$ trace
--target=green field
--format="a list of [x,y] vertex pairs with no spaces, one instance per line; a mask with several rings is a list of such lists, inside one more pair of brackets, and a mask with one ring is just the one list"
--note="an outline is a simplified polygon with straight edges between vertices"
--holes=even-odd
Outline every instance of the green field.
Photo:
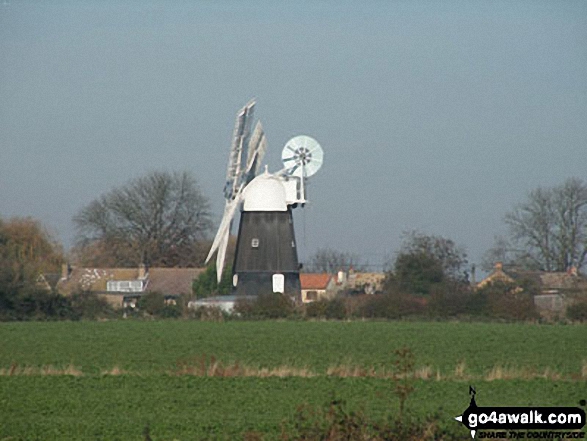
[[[144,439],[142,432],[148,425],[152,439],[241,439],[247,430],[265,433],[267,439],[278,438],[283,424],[287,426],[300,403],[322,406],[334,397],[344,400],[350,409],[361,409],[376,420],[397,414],[398,404],[393,382],[384,376],[393,370],[394,350],[406,345],[413,351],[420,379],[414,380],[415,391],[408,401],[408,411],[419,418],[434,415],[441,430],[467,435],[463,428],[450,419],[467,408],[469,383],[476,385],[480,405],[530,405],[577,406],[580,399],[587,399],[587,327],[519,324],[383,322],[236,322],[214,323],[191,321],[115,321],[107,322],[0,323],[0,439]],[[197,368],[213,356],[223,366],[240,366],[233,377],[186,376],[185,372],[200,372]],[[359,373],[355,376],[340,378],[338,372]],[[254,375],[272,371],[285,377]],[[240,376],[246,366],[251,376]],[[337,371],[332,367],[347,367]]]

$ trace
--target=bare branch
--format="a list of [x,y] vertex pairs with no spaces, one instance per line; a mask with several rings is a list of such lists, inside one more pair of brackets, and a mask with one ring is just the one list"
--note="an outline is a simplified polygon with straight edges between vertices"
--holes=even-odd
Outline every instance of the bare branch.
[[527,201],[516,206],[514,210],[505,216],[505,222],[509,227],[512,240],[518,248],[523,248],[526,254],[539,264],[540,269],[547,271],[564,271],[573,266],[579,268],[584,265],[587,254],[587,185],[579,179],[571,178],[561,185],[549,189],[539,188],[529,193]]
[[[74,219],[78,234],[78,247],[96,252],[108,252],[113,255],[108,259],[98,258],[98,260],[115,261],[118,266],[133,266],[141,263],[170,266],[191,266],[201,264],[192,260],[197,253],[197,243],[205,238],[211,227],[210,204],[199,188],[195,179],[188,173],[153,172],[134,180],[121,187],[112,190],[83,208]],[[107,246],[89,246],[101,242]]]

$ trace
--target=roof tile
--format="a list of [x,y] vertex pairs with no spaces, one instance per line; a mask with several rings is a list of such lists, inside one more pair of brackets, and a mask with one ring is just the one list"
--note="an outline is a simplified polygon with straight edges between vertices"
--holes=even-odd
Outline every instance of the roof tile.
[[326,273],[301,273],[300,276],[301,289],[326,289],[330,280],[332,276]]

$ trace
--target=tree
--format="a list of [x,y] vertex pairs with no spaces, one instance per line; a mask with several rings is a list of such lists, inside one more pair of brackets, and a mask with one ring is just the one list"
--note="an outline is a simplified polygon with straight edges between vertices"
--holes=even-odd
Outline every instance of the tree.
[[440,284],[463,284],[468,282],[468,275],[466,270],[467,260],[466,253],[451,240],[440,236],[428,235],[415,231],[404,233],[404,238],[401,249],[395,261],[393,273],[388,273],[385,284],[388,290],[398,289],[403,292],[424,295],[429,295],[434,287]]
[[79,253],[84,255],[84,250],[90,251],[89,260],[105,260],[115,266],[135,266],[141,263],[158,266],[193,266],[200,265],[201,254],[197,244],[204,239],[211,226],[210,204],[199,188],[194,177],[187,172],[179,173],[159,172],[155,171],[134,180],[101,196],[80,211],[74,218],[78,233],[77,244]]
[[309,258],[308,270],[314,272],[330,273],[331,274],[338,272],[340,270],[348,270],[352,267],[356,270],[361,270],[364,265],[360,262],[360,258],[354,254],[346,252],[341,252],[327,247],[325,248],[319,248],[313,256]]
[[223,272],[220,284],[218,284],[216,272],[216,264],[214,262],[208,266],[204,272],[200,274],[198,278],[193,281],[192,288],[194,294],[197,299],[218,295],[227,295],[231,293],[232,289],[232,271],[231,266],[226,267]]
[[506,214],[505,221],[509,228],[512,242],[519,248],[523,248],[524,252],[518,252],[518,258],[525,258],[541,270],[548,271],[565,271],[573,266],[580,268],[586,263],[587,251],[587,184],[580,179],[570,178],[561,185],[550,188],[538,188],[530,192],[526,201],[517,205],[514,210]]
[[500,262],[505,265],[510,265],[510,251],[512,247],[509,242],[508,239],[502,236],[494,236],[494,245],[489,249],[485,252],[482,258],[481,268],[483,271],[490,272],[494,269],[495,263]]
[[55,273],[59,271],[63,258],[61,247],[42,225],[39,221],[29,218],[14,218],[7,221],[0,221],[0,320],[11,319],[43,318],[52,317],[71,318],[71,309],[67,300],[56,293],[37,286],[37,279],[40,274]]
[[509,239],[503,236],[495,236],[493,246],[485,252],[482,258],[481,267],[482,271],[490,272],[495,269],[495,264],[500,262],[503,267],[515,268],[519,268],[527,270],[539,270],[540,266],[536,262],[524,249],[521,249]]
[[433,286],[444,282],[444,275],[441,263],[432,255],[419,251],[411,253],[400,253],[395,262],[395,271],[394,276],[397,286],[401,291],[426,295],[430,294]]
[[64,259],[61,245],[53,238],[40,222],[31,218],[13,218],[4,222],[0,220],[0,273],[3,281],[21,286],[25,284],[34,284],[38,275],[42,273],[58,272]]

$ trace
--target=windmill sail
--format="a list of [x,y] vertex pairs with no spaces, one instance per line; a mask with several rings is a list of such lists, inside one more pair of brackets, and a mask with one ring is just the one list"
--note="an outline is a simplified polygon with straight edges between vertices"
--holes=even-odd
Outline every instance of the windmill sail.
[[251,127],[254,113],[255,101],[252,100],[240,110],[237,115],[227,169],[226,180],[224,191],[225,198],[229,200],[233,199],[240,184],[242,183],[245,165],[242,159],[247,157],[247,150]]
[[217,258],[217,278],[219,284],[222,275],[230,231],[231,224],[237,209],[241,201],[243,186],[241,185],[236,194],[233,200],[227,202],[225,206],[224,214],[220,225],[206,260],[206,264],[218,249]]
[[[253,138],[251,137],[251,128],[254,115],[255,100],[250,100],[237,114],[229,157],[224,192],[226,201],[224,213],[220,226],[206,260],[206,264],[217,250],[217,277],[219,283],[222,275],[230,231],[233,218],[240,203],[240,195],[245,185],[253,178],[259,166],[256,166],[260,151],[264,151],[266,143],[261,124],[256,125]],[[251,138],[253,139],[252,150],[249,146]],[[245,177],[252,173],[252,177]]]
[[267,141],[260,120],[256,124],[249,141],[248,152],[245,175],[244,179],[244,183],[247,184],[259,173],[260,166],[265,154],[267,146]]

